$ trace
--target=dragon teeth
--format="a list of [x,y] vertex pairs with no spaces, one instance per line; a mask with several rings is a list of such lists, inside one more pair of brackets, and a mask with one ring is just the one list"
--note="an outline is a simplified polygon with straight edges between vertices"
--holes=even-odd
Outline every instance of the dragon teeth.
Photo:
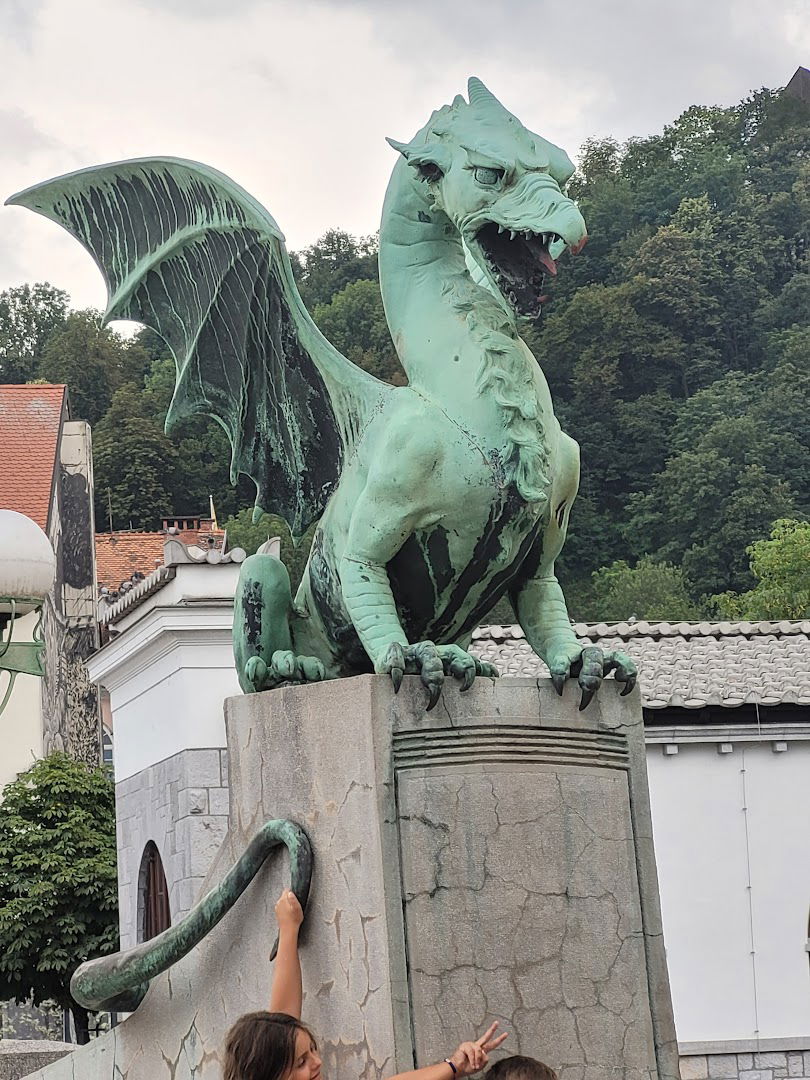
[[510,241],[513,241],[516,235],[516,231],[510,229]]

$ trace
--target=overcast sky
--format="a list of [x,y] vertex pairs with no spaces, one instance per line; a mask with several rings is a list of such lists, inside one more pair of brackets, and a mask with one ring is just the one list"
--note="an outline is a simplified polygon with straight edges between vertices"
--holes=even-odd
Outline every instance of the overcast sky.
[[[526,125],[564,147],[573,156],[586,137],[613,135],[620,139],[657,132],[692,103],[731,105],[759,86],[783,86],[800,63],[810,66],[810,0],[619,0],[102,0],[0,0],[0,66],[4,95],[0,107],[0,189],[4,197],[32,183],[84,166],[130,157],[167,154],[204,161],[229,174],[265,204],[286,234],[289,249],[300,249],[334,225],[362,235],[377,230],[384,189],[395,158],[383,137],[408,140],[437,107],[464,91],[467,75],[477,74]],[[89,256],[58,227],[20,208],[1,208],[0,213],[0,289],[27,281],[48,280],[70,292],[75,306],[104,306],[102,281]]]

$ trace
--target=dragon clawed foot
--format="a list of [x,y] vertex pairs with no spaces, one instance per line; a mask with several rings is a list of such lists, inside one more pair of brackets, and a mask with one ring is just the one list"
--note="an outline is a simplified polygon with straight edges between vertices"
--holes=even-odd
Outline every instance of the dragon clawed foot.
[[428,640],[410,645],[404,645],[394,642],[387,647],[375,668],[377,674],[390,674],[395,692],[399,692],[404,674],[418,674],[429,693],[428,711],[432,710],[439,700],[445,676],[451,676],[461,681],[461,690],[466,691],[471,688],[476,677],[496,678],[499,674],[494,666],[481,660],[455,645],[436,645]]
[[636,664],[626,653],[619,651],[603,652],[600,648],[593,646],[582,647],[575,642],[553,653],[546,659],[555,690],[561,697],[567,677],[576,678],[581,690],[580,711],[587,708],[604,679],[611,671],[615,671],[615,681],[625,684],[620,695],[625,696],[631,692],[636,684],[638,672]]
[[246,662],[244,672],[246,679],[256,692],[275,688],[285,683],[300,683],[322,681],[325,677],[324,666],[318,658],[298,655],[288,650],[278,650],[272,653],[269,665],[261,656],[251,656]]

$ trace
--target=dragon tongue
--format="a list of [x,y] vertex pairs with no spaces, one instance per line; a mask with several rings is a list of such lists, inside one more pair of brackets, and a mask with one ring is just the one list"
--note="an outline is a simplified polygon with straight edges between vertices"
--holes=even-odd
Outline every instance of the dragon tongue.
[[542,249],[538,254],[539,261],[552,276],[557,276],[557,271],[556,264],[546,249]]

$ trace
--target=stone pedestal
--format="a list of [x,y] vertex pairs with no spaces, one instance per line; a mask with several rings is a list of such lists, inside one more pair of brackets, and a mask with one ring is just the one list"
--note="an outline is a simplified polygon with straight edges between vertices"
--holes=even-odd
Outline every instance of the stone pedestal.
[[0,1080],[19,1080],[30,1075],[33,1071],[65,1057],[76,1049],[74,1045],[62,1042],[54,1042],[42,1039],[23,1040],[13,1039],[0,1039]]
[[[306,1018],[319,1037],[326,1078],[383,1076],[442,1058],[495,1018],[511,1033],[503,1052],[533,1054],[561,1071],[562,1080],[678,1078],[678,1067],[661,930],[638,694],[622,699],[610,681],[584,714],[577,712],[574,686],[560,700],[548,682],[528,679],[480,680],[467,695],[449,686],[433,713],[424,713],[425,692],[417,678],[407,678],[398,697],[385,677],[367,677],[230,699],[226,707],[231,783],[230,829],[208,881],[219,880],[263,820],[287,816],[306,826],[317,854],[312,896],[302,948]],[[74,1055],[78,1076],[132,1079],[215,1080],[224,1033],[240,1013],[267,1005],[271,973],[267,958],[275,931],[272,907],[288,872],[277,862],[261,874],[203,947],[156,982],[138,1012],[108,1036]],[[57,1064],[40,1075],[62,1078]]]

